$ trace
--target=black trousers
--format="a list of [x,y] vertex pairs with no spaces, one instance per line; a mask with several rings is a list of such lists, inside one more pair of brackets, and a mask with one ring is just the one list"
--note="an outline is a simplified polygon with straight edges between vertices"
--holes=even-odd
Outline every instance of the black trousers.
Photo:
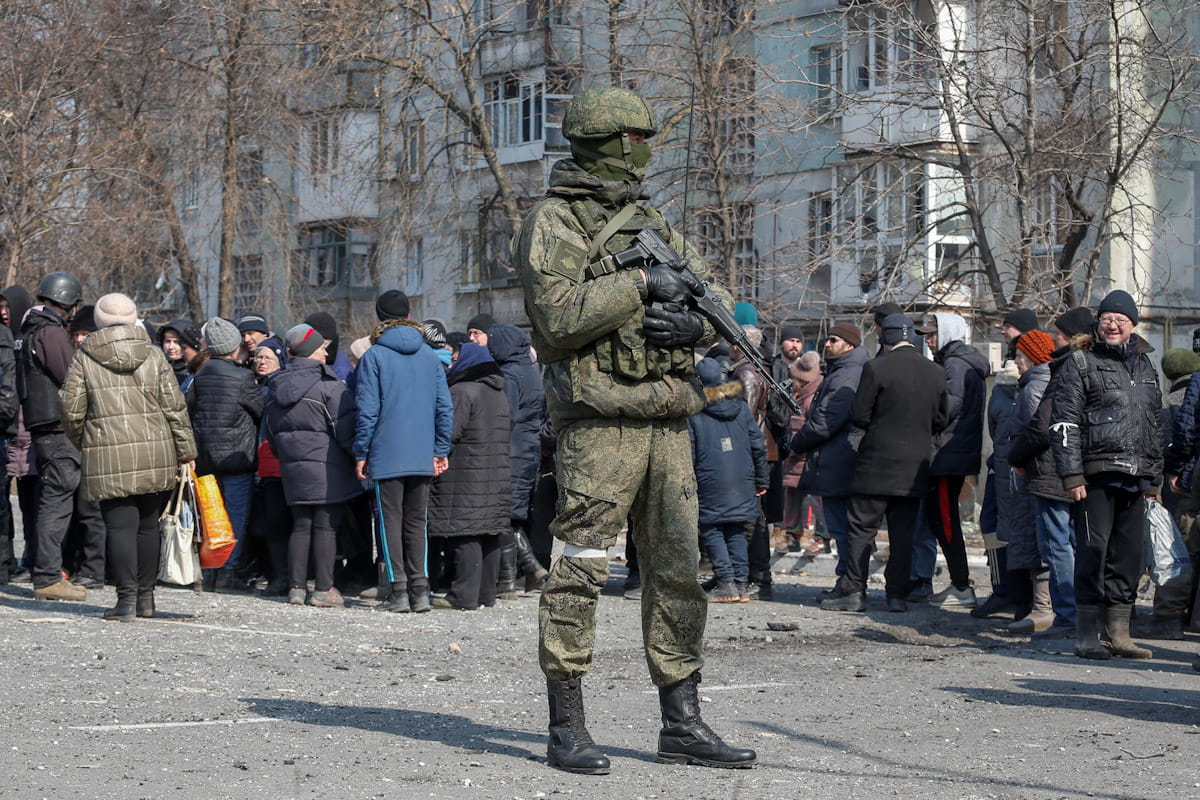
[[89,502],[76,503],[76,495],[81,478],[80,453],[61,432],[32,433],[32,439],[40,480],[40,489],[37,514],[37,550],[32,579],[36,589],[59,582],[63,565],[62,546],[73,515],[84,530],[85,557],[80,569],[83,574],[100,579],[105,578],[103,561],[105,525],[97,504]]
[[394,589],[407,589],[414,593],[428,589],[428,579],[425,572],[426,548],[426,524],[431,478],[427,476],[405,476],[377,481],[381,523],[381,535],[385,537],[390,579]]
[[847,542],[846,573],[838,582],[839,591],[846,592],[866,592],[872,543],[885,516],[888,524],[889,552],[885,573],[885,594],[903,598],[909,592],[914,530],[919,512],[921,498],[868,495],[852,495],[849,501]]
[[37,543],[37,509],[40,492],[40,481],[38,475],[28,475],[16,478],[16,491],[22,518],[22,535],[25,545],[20,564],[31,571],[36,561]]
[[263,477],[258,480],[255,488],[251,514],[253,531],[264,538],[270,565],[270,578],[274,581],[290,580],[289,553],[290,538],[293,526],[291,508],[286,503],[281,477]]
[[315,579],[315,587],[318,592],[329,591],[333,586],[334,563],[336,556],[336,528],[337,518],[341,511],[341,504],[323,504],[319,505],[292,505],[293,526],[289,544],[289,579],[291,588],[306,588],[310,551],[312,555]]
[[118,594],[122,596],[153,591],[160,566],[160,545],[159,518],[170,495],[169,491],[160,492],[102,500],[98,505],[107,531],[106,535],[108,567]]
[[1145,500],[1142,493],[1089,483],[1087,487],[1087,497],[1076,507],[1083,512],[1075,514],[1076,526],[1075,593],[1077,605],[1107,606],[1117,604],[1133,604],[1136,600],[1137,585],[1143,570],[1144,550]]
[[495,604],[500,562],[499,535],[479,535],[471,536],[438,537],[438,544],[444,556],[452,562],[453,578],[446,597],[456,605],[472,609],[481,605],[490,606]]
[[[969,570],[960,516],[959,499],[965,480],[965,476],[935,476],[930,478],[930,490],[925,499],[925,509],[927,522],[939,544],[946,560],[951,582],[956,589],[967,589],[970,585]],[[889,522],[889,536],[891,528]]]

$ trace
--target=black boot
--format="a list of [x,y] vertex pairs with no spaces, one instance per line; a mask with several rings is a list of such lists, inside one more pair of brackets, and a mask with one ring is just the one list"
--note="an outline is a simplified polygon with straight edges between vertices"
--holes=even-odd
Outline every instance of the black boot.
[[388,599],[376,606],[376,610],[386,611],[396,613],[409,613],[412,609],[408,593],[406,584],[394,583],[388,584]]
[[139,589],[136,601],[136,616],[144,618],[153,618],[155,615],[155,608],[154,591],[152,588],[148,590],[143,590]]
[[524,531],[517,528],[514,532],[517,556],[517,562],[525,578],[525,592],[540,592],[548,576],[548,572],[537,558]]
[[610,761],[595,744],[586,727],[581,685],[581,680],[559,681],[546,679],[550,718],[547,754],[550,765],[569,772],[583,774],[608,774],[610,770]]
[[109,621],[126,622],[131,622],[135,621],[137,591],[135,587],[117,587],[117,602],[115,606],[103,613],[104,619]]
[[516,586],[518,553],[515,533],[509,532],[501,535],[500,544],[500,557],[499,574],[496,593],[500,599],[510,600],[518,598],[518,591]]
[[1106,660],[1112,657],[1111,651],[1100,642],[1103,608],[1092,605],[1077,605],[1076,611],[1077,619],[1077,629],[1075,655],[1081,658],[1099,660]]
[[658,688],[664,728],[659,734],[658,761],[666,763],[691,764],[723,768],[750,768],[757,762],[755,750],[730,748],[701,718],[697,686],[701,680],[700,672],[695,672],[687,678],[673,685]]

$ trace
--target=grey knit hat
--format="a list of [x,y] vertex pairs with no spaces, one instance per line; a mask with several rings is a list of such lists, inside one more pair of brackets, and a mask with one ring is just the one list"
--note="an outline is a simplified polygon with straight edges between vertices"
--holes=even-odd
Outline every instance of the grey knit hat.
[[202,339],[211,355],[218,356],[224,356],[235,352],[242,344],[241,336],[236,325],[222,317],[213,317],[204,324],[201,330]]

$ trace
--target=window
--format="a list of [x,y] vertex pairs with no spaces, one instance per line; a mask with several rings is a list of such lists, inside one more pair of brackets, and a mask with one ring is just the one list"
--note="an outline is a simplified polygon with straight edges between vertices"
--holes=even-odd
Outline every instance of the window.
[[240,222],[244,228],[256,228],[261,218],[264,207],[264,164],[261,149],[240,149],[237,155],[237,185],[240,202]]
[[927,219],[926,193],[928,184],[923,163],[913,160],[893,159],[865,164],[846,165],[837,170],[836,207],[831,208],[837,226],[831,233],[849,252],[849,259],[858,265],[860,287],[863,293],[885,289],[902,274],[902,267],[906,261],[915,262],[925,251]]
[[405,293],[412,296],[424,294],[424,274],[423,241],[422,237],[414,236],[405,238]]
[[476,250],[477,234],[474,230],[460,230],[458,236],[460,265],[461,265],[460,283],[465,286],[477,286],[481,281],[481,272]]
[[180,187],[180,205],[185,210],[197,209],[199,205],[199,175],[197,171],[193,169],[188,171],[181,182]]
[[372,287],[376,284],[375,245],[368,230],[340,221],[308,224],[301,227],[298,238],[298,247],[295,253],[297,275],[302,276],[311,287],[331,287],[345,285],[358,288]]
[[830,114],[836,110],[840,80],[839,48],[834,45],[823,45],[810,49],[810,77],[814,91],[814,112],[819,115]]
[[308,120],[308,127],[310,174],[314,177],[336,171],[338,162],[338,154],[340,143],[340,122],[338,117],[333,115],[313,116]]
[[540,141],[543,137],[544,101],[543,83],[521,80],[513,75],[485,82],[484,114],[489,125],[493,143],[496,149]]
[[729,287],[734,290],[744,287],[752,290],[756,285],[758,255],[754,235],[755,208],[753,203],[739,202],[726,207],[710,209],[698,214],[697,235],[694,243],[702,257],[729,276]]
[[827,191],[809,193],[807,205],[808,225],[808,251],[810,267],[810,275],[808,284],[810,292],[818,296],[809,299],[829,299],[832,286],[832,268],[829,258],[833,243],[834,215],[834,203],[832,193]]
[[888,65],[888,40],[885,13],[882,9],[856,6],[847,11],[847,23],[846,52],[849,84],[847,88],[853,91],[869,91],[886,84]]
[[738,59],[731,61],[724,71],[725,75],[722,81],[722,106],[717,128],[718,147],[723,160],[725,174],[742,175],[753,173],[755,165],[755,73],[753,63]]
[[262,284],[262,269],[263,259],[261,255],[233,256],[233,278],[234,288],[233,305],[235,314],[239,315],[252,311],[261,310],[260,300]]
[[401,171],[411,179],[419,178],[424,166],[425,128],[424,122],[411,122],[405,126],[405,145],[404,162]]

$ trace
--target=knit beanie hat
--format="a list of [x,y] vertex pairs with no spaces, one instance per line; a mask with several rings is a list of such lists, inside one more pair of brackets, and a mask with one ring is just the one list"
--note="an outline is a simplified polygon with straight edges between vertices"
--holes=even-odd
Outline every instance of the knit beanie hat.
[[1040,326],[1036,315],[1031,309],[1025,308],[1020,308],[1009,311],[1003,318],[1002,323],[1011,325],[1023,333],[1038,329]]
[[252,312],[243,315],[238,319],[237,326],[239,332],[244,333],[252,331],[266,334],[270,334],[270,328],[264,315]]
[[285,346],[278,338],[270,337],[261,341],[255,348],[255,354],[260,350],[266,349],[274,353],[279,363],[281,369],[286,367],[287,360],[288,360]]
[[427,322],[423,324],[421,329],[424,340],[431,348],[437,349],[446,347],[447,343],[445,334],[437,325]]
[[336,320],[328,313],[323,311],[318,311],[309,314],[303,322],[315,329],[325,340],[336,340],[338,337],[338,328]]
[[1139,320],[1137,306],[1130,294],[1120,289],[1109,292],[1101,302],[1096,314],[1097,318],[1105,313],[1119,313],[1129,318],[1133,324],[1137,324]]
[[696,365],[696,372],[701,381],[704,386],[718,386],[725,382],[725,377],[723,368],[720,362],[713,358],[702,358]]
[[763,331],[755,325],[747,323],[740,326],[745,334],[748,342],[755,348],[761,347],[763,340]]
[[1023,353],[1036,365],[1050,361],[1053,350],[1053,341],[1049,335],[1040,330],[1034,329],[1021,334],[1015,341],[1016,349]]
[[114,325],[132,325],[137,323],[137,307],[132,299],[122,293],[110,293],[99,298],[95,305],[93,313],[95,325],[99,328],[108,327]]
[[1162,357],[1161,364],[1164,375],[1172,382],[1190,374],[1200,369],[1200,356],[1192,351],[1180,348],[1168,350]]
[[77,308],[68,325],[68,330],[73,333],[78,332],[85,332],[90,333],[95,331],[99,328],[95,318],[95,306],[91,305],[85,305]]
[[787,325],[780,329],[778,340],[780,342],[790,339],[796,339],[802,341],[804,337],[802,328],[798,326]]
[[739,301],[734,304],[734,313],[735,321],[740,325],[758,325],[758,313],[756,307],[749,303],[744,301]]
[[369,337],[363,337],[353,341],[349,348],[351,357],[356,360],[360,360],[370,346],[371,342]]
[[201,330],[202,337],[210,353],[215,356],[224,356],[235,352],[242,344],[241,336],[237,328],[232,322],[220,317],[213,317],[204,324]]
[[289,354],[293,357],[306,357],[311,355],[324,343],[325,339],[321,333],[309,324],[301,323],[290,328],[285,335],[285,340]]
[[837,336],[855,347],[861,346],[861,332],[855,324],[844,321],[836,324],[829,330],[829,335],[833,336]]
[[399,290],[393,289],[384,292],[377,298],[375,308],[377,317],[381,322],[391,320],[408,318],[410,311],[410,301],[406,294]]
[[807,351],[799,357],[795,363],[794,374],[798,379],[810,382],[820,377],[820,356],[814,351]]
[[467,325],[468,331],[473,329],[485,332],[496,323],[494,319],[490,314],[485,312],[476,315],[470,319]]
[[881,340],[884,345],[894,345],[911,340],[914,327],[913,323],[905,314],[890,314],[881,321]]
[[1095,320],[1092,311],[1086,307],[1075,307],[1061,314],[1054,322],[1054,326],[1064,334],[1069,337],[1080,334],[1087,333],[1091,328]]

